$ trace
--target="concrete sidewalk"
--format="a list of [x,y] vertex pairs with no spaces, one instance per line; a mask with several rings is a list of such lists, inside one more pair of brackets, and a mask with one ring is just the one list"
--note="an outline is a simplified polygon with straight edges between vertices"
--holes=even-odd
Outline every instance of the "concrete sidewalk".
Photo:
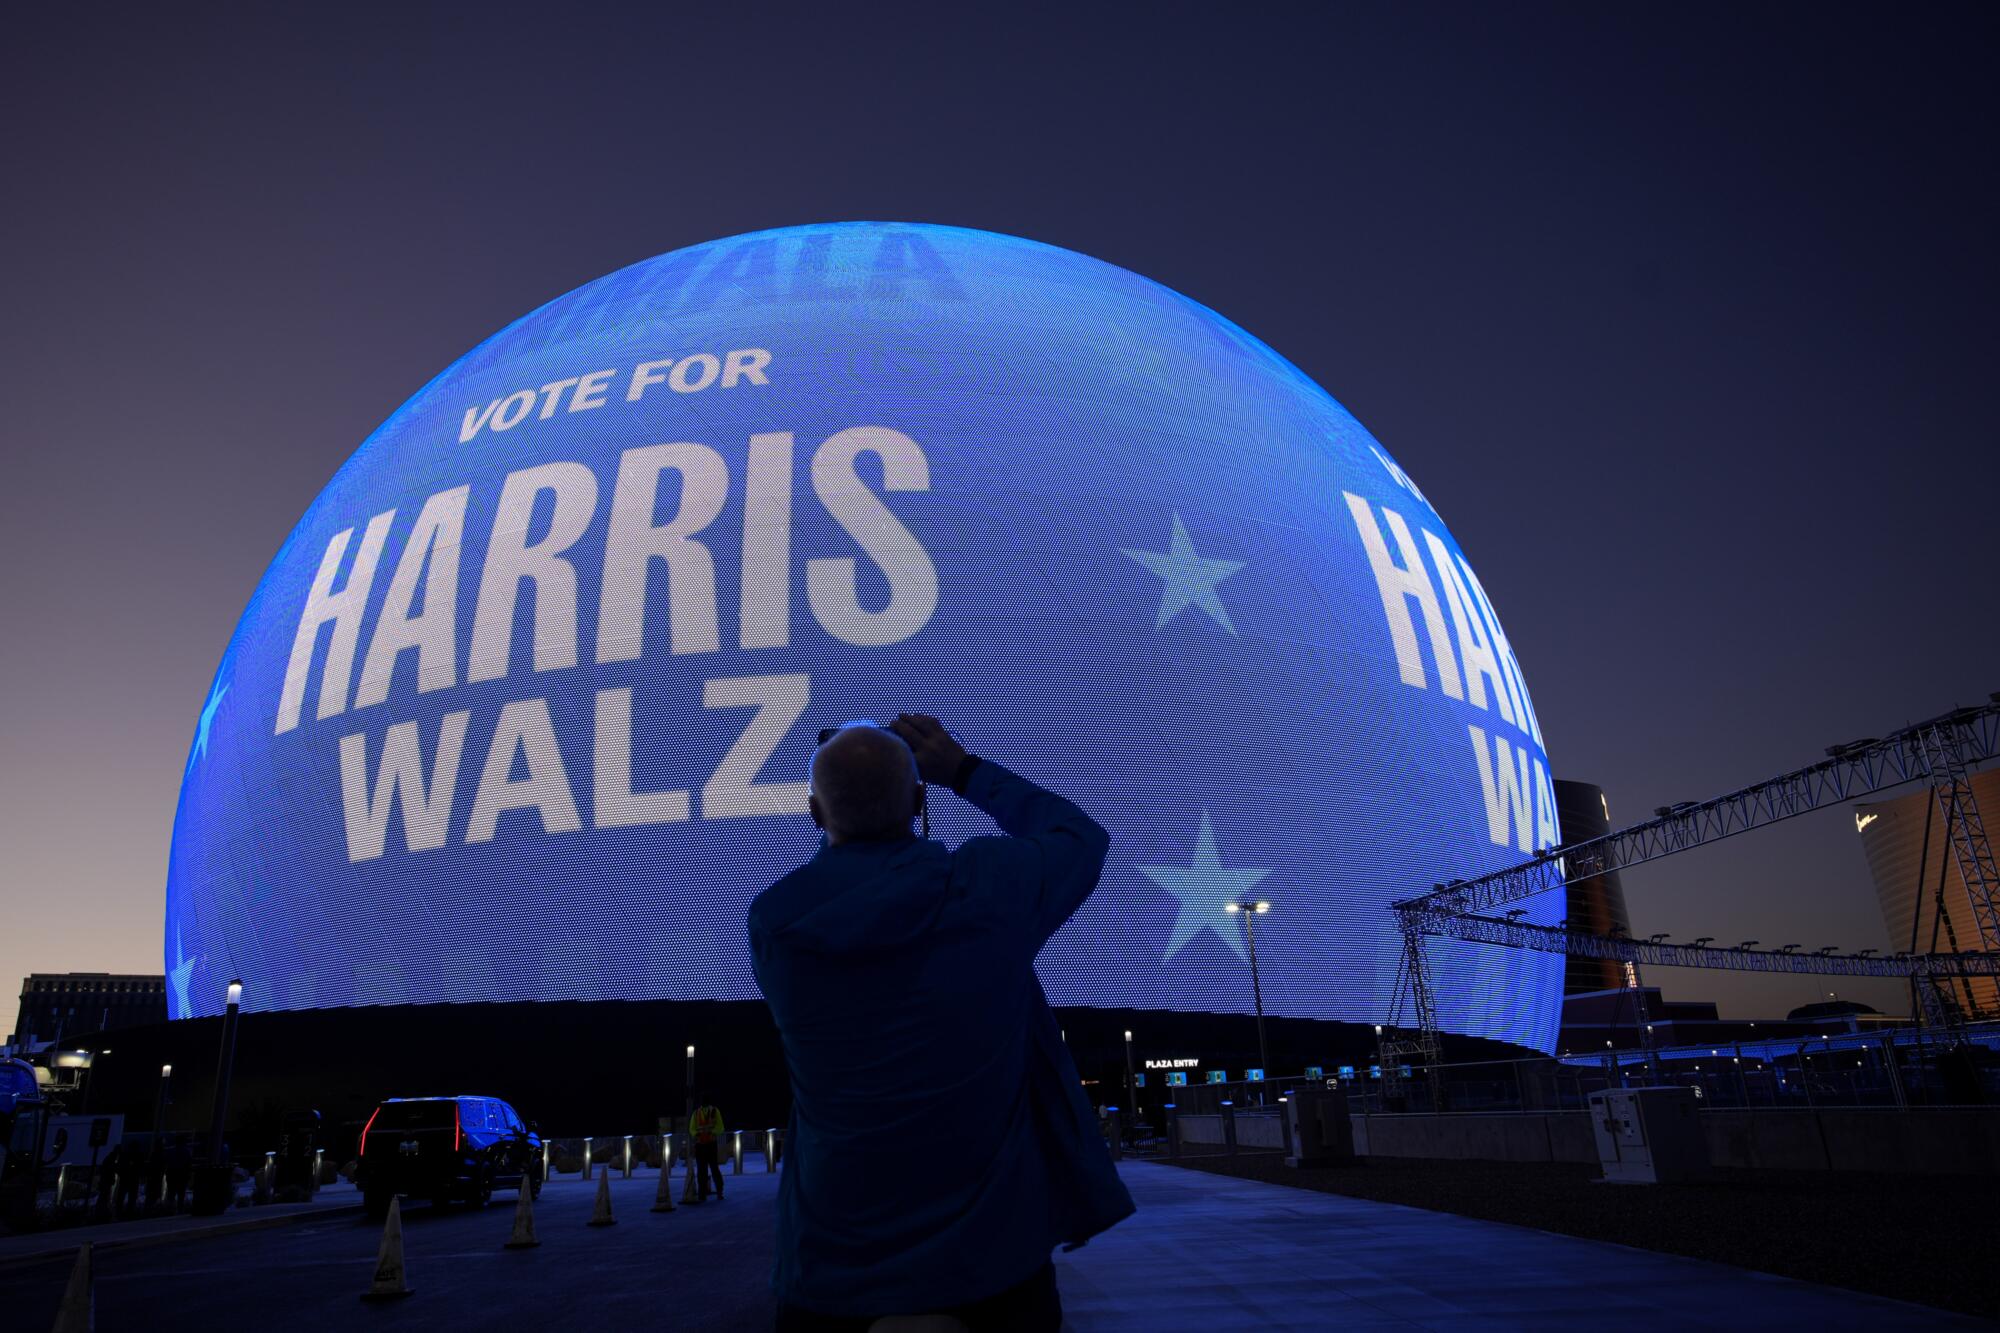
[[1872,1329],[1986,1327],[1964,1316],[1743,1270],[1450,1215],[1129,1160],[1120,1169],[1140,1208],[1137,1215],[1057,1262],[1068,1327],[1082,1333],[1117,1330],[1312,1329],[1459,1329],[1868,1327]]
[[69,1227],[46,1231],[0,1236],[0,1268],[42,1261],[52,1256],[72,1254],[84,1241],[92,1242],[95,1252],[195,1240],[357,1211],[363,1206],[359,1191],[348,1184],[322,1187],[311,1202],[237,1207],[208,1218],[182,1214]]
[[[1948,1313],[1727,1267],[1462,1217],[1130,1160],[1120,1165],[1140,1212],[1079,1251],[1055,1258],[1072,1333],[1165,1333],[1249,1329],[1399,1329],[1970,1328],[1982,1325]],[[729,1176],[728,1203],[650,1213],[657,1175],[611,1180],[618,1226],[586,1227],[596,1189],[569,1176],[549,1185],[535,1211],[541,1248],[507,1251],[512,1199],[483,1210],[412,1207],[404,1216],[413,1298],[384,1308],[363,1307],[381,1229],[342,1207],[239,1209],[220,1219],[160,1219],[184,1229],[112,1247],[98,1266],[98,1328],[169,1332],[263,1326],[280,1310],[288,1333],[319,1333],[392,1322],[433,1333],[529,1328],[641,1329],[667,1327],[749,1333],[771,1328],[770,1276],[777,1175]],[[64,1247],[41,1263],[0,1263],[0,1303],[26,1330],[47,1327],[62,1293],[74,1245],[91,1232],[79,1229],[26,1239]],[[219,1236],[213,1227],[244,1225],[256,1230]],[[162,1239],[195,1243],[147,1250]]]

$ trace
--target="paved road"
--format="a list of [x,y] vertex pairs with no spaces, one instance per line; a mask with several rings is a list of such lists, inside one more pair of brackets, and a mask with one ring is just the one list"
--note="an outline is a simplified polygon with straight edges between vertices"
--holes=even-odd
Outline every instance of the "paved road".
[[[1141,1209],[1135,1218],[1057,1262],[1070,1326],[1080,1333],[1300,1329],[1798,1329],[1983,1327],[1939,1312],[1729,1268],[1464,1218],[1131,1161],[1123,1169]],[[278,1328],[283,1333],[357,1329],[454,1330],[576,1328],[603,1333],[632,1329],[767,1330],[772,1320],[767,1285],[776,1177],[754,1169],[730,1178],[728,1202],[651,1215],[654,1175],[612,1181],[616,1226],[587,1228],[593,1189],[571,1178],[549,1185],[536,1212],[540,1249],[503,1251],[511,1223],[511,1195],[482,1212],[406,1213],[406,1260],[414,1296],[388,1305],[364,1305],[380,1228],[334,1219],[104,1255],[98,1271],[98,1328],[107,1332]],[[0,1324],[35,1333],[51,1324],[68,1269],[61,1261],[0,1271]]]
[[[359,1300],[372,1275],[381,1227],[349,1217],[103,1255],[97,1265],[97,1327],[100,1332],[275,1329],[288,1333],[357,1329],[457,1330],[587,1328],[599,1333],[628,1329],[769,1330],[773,1308],[768,1291],[776,1176],[751,1169],[728,1179],[728,1200],[657,1215],[649,1211],[658,1178],[650,1172],[611,1181],[616,1226],[588,1228],[594,1189],[569,1176],[547,1185],[535,1210],[539,1249],[503,1250],[511,1230],[514,1195],[499,1194],[489,1209],[437,1211],[415,1204],[404,1213],[406,1263],[413,1296],[375,1305]],[[38,1333],[52,1324],[70,1264],[66,1261],[0,1271],[0,1326]]]

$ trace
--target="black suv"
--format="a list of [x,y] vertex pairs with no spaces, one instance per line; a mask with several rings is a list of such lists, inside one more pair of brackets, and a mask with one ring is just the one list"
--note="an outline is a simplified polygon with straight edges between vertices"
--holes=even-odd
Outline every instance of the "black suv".
[[448,1097],[394,1098],[382,1102],[370,1116],[360,1136],[358,1179],[370,1217],[381,1217],[396,1194],[427,1198],[439,1203],[464,1202],[479,1208],[489,1203],[494,1189],[527,1189],[538,1196],[541,1183],[542,1143],[538,1133],[507,1103],[496,1098],[464,1095]]

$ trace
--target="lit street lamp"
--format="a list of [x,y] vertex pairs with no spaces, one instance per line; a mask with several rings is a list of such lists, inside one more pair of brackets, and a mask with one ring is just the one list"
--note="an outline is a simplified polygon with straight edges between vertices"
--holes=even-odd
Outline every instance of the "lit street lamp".
[[687,1114],[691,1116],[694,1109],[695,1071],[694,1064],[696,1049],[692,1043],[686,1047],[686,1072],[685,1077],[686,1089]]
[[225,1166],[224,1132],[230,1083],[233,1071],[233,1059],[243,986],[239,979],[228,982],[226,1004],[213,1101],[209,1145],[211,1166]]
[[1232,914],[1241,913],[1246,927],[1250,965],[1253,979],[1253,994],[1257,1023],[1260,1066],[1268,1075],[1269,1067],[1261,989],[1255,944],[1254,917],[1269,911],[1269,902],[1262,900],[1226,903],[1225,910]]
[[94,1080],[94,1066],[96,1059],[107,1053],[82,1050],[83,1062],[80,1067],[79,1076],[78,1114],[89,1115],[90,1096]]
[[1134,1033],[1129,1029],[1124,1031],[1126,1074],[1126,1110],[1136,1116],[1136,1083],[1133,1047]]
[[162,1131],[165,1111],[170,1099],[170,1083],[172,1071],[172,1063],[164,1063],[160,1069],[160,1078],[151,1128],[156,1135]]
[[224,1134],[243,984],[239,979],[229,981],[226,993],[226,1003],[211,1115],[208,1164],[197,1174],[191,1211],[198,1215],[213,1216],[225,1211],[231,1203],[234,1191],[228,1164]]

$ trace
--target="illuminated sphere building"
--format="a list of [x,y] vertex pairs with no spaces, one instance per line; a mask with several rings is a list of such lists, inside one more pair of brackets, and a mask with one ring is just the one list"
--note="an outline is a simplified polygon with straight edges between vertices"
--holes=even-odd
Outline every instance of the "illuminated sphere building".
[[[1057,1006],[1245,1014],[1252,994],[1238,899],[1269,901],[1256,933],[1264,1003],[1275,1018],[1381,1022],[1397,966],[1392,900],[1511,862],[1559,839],[1547,761],[1521,672],[1485,590],[1420,489],[1344,409],[1283,357],[1211,310],[1113,265],[1024,239],[932,226],[855,223],[767,231],[676,251],[616,272],[532,311],[447,367],[369,436],[308,509],[256,587],[203,702],[174,826],[164,934],[174,1017],[216,1013],[228,978],[244,977],[249,1011],[562,1000],[755,1001],[742,922],[750,898],[815,849],[803,782],[820,727],[907,710],[937,713],[975,750],[1072,796],[1110,828],[1114,846],[1101,889],[1040,956],[1046,991]],[[1444,1028],[1547,1050],[1556,1037],[1562,958],[1436,942]],[[983,815],[939,792],[933,833],[954,841],[990,828]],[[1531,920],[1561,916],[1556,895]]]

